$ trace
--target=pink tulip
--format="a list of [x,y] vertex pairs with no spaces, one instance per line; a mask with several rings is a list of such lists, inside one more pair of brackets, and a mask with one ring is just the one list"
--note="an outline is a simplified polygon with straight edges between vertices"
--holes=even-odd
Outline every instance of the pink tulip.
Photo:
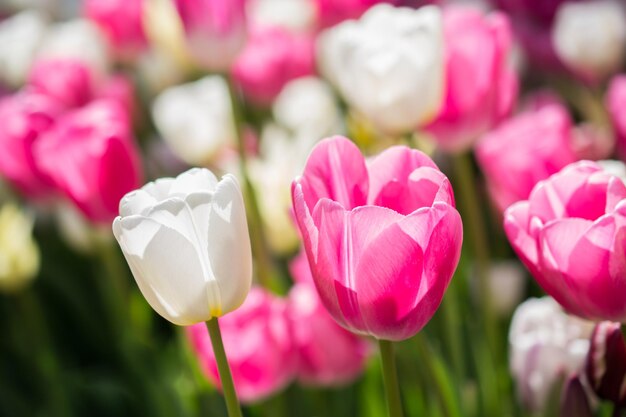
[[535,184],[555,173],[568,164],[577,160],[572,148],[572,122],[565,108],[554,103],[521,114],[505,122],[495,130],[483,137],[477,144],[475,149],[478,162],[485,176],[491,196],[498,207],[502,211],[515,202],[528,198]]
[[135,89],[131,80],[125,75],[118,74],[112,76],[100,84],[94,98],[97,99],[104,99],[116,101],[123,109],[125,113],[131,116],[135,116],[137,111],[137,107],[135,95]]
[[135,57],[147,47],[147,40],[143,28],[143,8],[144,0],[86,0],[83,7],[84,13],[86,17],[96,24],[106,37],[111,47],[117,56],[123,59],[131,59]]
[[539,1],[535,0],[491,0],[492,4],[500,9],[517,18],[531,20],[535,22],[544,24],[549,26],[553,20],[559,7],[561,4],[572,0],[543,0]]
[[229,69],[236,57],[243,48],[246,40],[246,31],[245,0],[175,0],[174,2],[184,27],[188,46],[192,54],[201,65],[208,69],[216,71],[224,71]]
[[33,148],[43,134],[51,128],[63,110],[57,102],[44,95],[29,91],[23,91],[0,99],[0,152],[0,174],[24,195],[33,198],[42,198],[51,192],[51,179],[42,171],[37,163],[33,154]]
[[285,29],[277,27],[270,28],[260,28],[251,32],[249,40],[244,50],[234,63],[233,70],[233,77],[244,93],[252,101],[261,105],[269,105],[288,82],[296,78],[313,74],[315,70],[314,54],[314,42],[312,36],[293,33]]
[[[274,394],[286,386],[294,378],[297,356],[289,332],[289,325],[285,313],[286,305],[285,301],[272,295],[261,288],[253,288],[240,308],[219,319],[225,350],[231,370],[236,392],[242,402],[250,403],[258,401]],[[187,328],[187,334],[193,349],[207,378],[219,388],[220,383],[217,365],[207,329],[203,322]]]
[[30,71],[28,78],[28,86],[37,92],[48,96],[56,100],[64,106],[68,108],[80,107],[90,101],[95,91],[95,83],[93,71],[84,61],[65,58],[53,58],[37,61],[33,66]]
[[506,210],[504,222],[505,231],[515,251],[543,289],[554,298],[569,312],[586,319],[599,320],[626,321],[626,255],[624,241],[626,234],[626,187],[622,180],[609,174],[594,162],[582,161],[570,165],[535,186],[528,200],[516,203]]
[[110,100],[99,100],[77,110],[68,113],[60,118],[53,128],[46,132],[37,143],[35,147],[36,159],[42,170],[53,179],[56,187],[75,203],[85,216],[95,222],[109,223],[117,216],[119,201],[127,193],[140,187],[142,179],[139,156],[133,140],[127,115],[119,104]]
[[316,286],[324,305],[336,321],[349,330],[387,340],[403,340],[416,334],[430,319],[439,305],[458,262],[462,240],[461,218],[455,208],[452,188],[447,178],[424,153],[404,147],[392,147],[375,157],[368,167],[357,147],[345,137],[335,137],[319,142],[309,156],[303,175],[295,180],[292,187],[292,196],[295,214]]
[[617,140],[617,149],[622,159],[626,159],[626,74],[614,77],[609,84],[606,100],[606,105],[613,124]]
[[328,27],[349,19],[358,19],[368,9],[376,4],[383,3],[397,4],[399,0],[314,0],[316,6],[319,25],[324,28]]
[[510,65],[508,57],[511,47],[511,31],[509,21],[505,15],[497,12],[486,15],[475,9],[459,6],[452,6],[444,9],[444,29],[446,45],[446,90],[444,103],[439,114],[427,129],[433,134],[440,147],[449,151],[461,151],[467,149],[478,137],[486,132],[509,114],[517,98],[518,86],[517,77]]

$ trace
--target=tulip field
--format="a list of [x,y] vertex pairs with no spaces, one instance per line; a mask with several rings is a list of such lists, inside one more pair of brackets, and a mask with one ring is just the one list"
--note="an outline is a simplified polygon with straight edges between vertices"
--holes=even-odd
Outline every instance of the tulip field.
[[161,417],[626,417],[626,1],[615,0],[0,0],[0,417],[146,416]]

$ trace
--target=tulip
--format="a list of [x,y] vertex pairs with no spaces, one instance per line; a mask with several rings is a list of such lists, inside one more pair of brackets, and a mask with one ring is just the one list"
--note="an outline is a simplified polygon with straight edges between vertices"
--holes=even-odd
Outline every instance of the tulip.
[[155,100],[152,107],[152,112],[154,123],[166,142],[175,154],[184,161],[192,165],[201,165],[213,158],[227,145],[235,143],[235,129],[229,92],[226,82],[220,76],[208,76],[195,82],[171,87],[163,91]]
[[0,208],[0,292],[13,292],[22,288],[32,281],[38,272],[40,263],[39,249],[32,235],[33,223],[33,218],[20,211],[17,207],[11,204],[6,204]]
[[0,99],[0,128],[0,173],[19,191],[25,196],[38,199],[48,196],[51,192],[52,181],[39,165],[34,155],[34,145],[41,140],[41,136],[53,126],[63,110],[57,102],[43,95],[27,91],[23,91],[11,96]]
[[142,293],[153,309],[164,318],[178,325],[189,325],[209,320],[237,309],[243,302],[250,288],[252,276],[251,253],[244,206],[238,183],[232,175],[227,175],[220,181],[207,169],[194,168],[174,178],[160,179],[126,195],[121,201],[119,207],[120,216],[113,221],[113,231]]
[[613,78],[609,85],[606,98],[606,106],[610,116],[615,132],[617,140],[617,148],[618,152],[622,158],[626,158],[626,111],[623,109],[626,109],[626,75],[620,75]]
[[531,20],[548,26],[553,20],[560,5],[572,0],[552,0],[546,1],[526,0],[491,0],[491,3],[498,8],[506,12],[511,16],[515,18],[519,18]]
[[297,78],[313,74],[315,68],[313,38],[308,35],[301,35],[292,33],[285,29],[275,27],[273,28],[264,28],[251,31],[248,43],[233,65],[232,74],[234,80],[248,98],[253,102],[260,105],[269,105],[280,92],[287,82]]
[[596,324],[590,339],[590,347],[586,362],[585,372],[590,385],[596,395],[601,398],[622,406],[626,405],[626,345],[620,323],[606,321]]
[[295,213],[317,289],[324,305],[337,322],[352,332],[370,335],[383,340],[404,340],[416,334],[430,319],[439,305],[458,262],[462,240],[461,218],[454,207],[454,198],[449,181],[424,153],[403,147],[392,147],[373,159],[368,168],[357,147],[345,138],[335,137],[321,141],[312,151],[303,173],[292,185],[292,196]]
[[85,216],[95,223],[108,223],[115,217],[120,199],[128,192],[138,187],[141,180],[141,171],[138,151],[134,143],[127,115],[118,103],[108,100],[100,100],[66,114],[59,119],[56,124],[37,141],[34,151],[36,160],[42,171],[52,179],[55,185],[64,195],[70,199]]
[[554,104],[523,113],[503,123],[496,129],[482,138],[476,146],[477,161],[485,176],[491,196],[498,207],[502,211],[515,202],[526,199],[537,182],[547,178],[577,159],[572,149],[572,122],[565,108]]
[[539,299],[530,299],[521,304],[514,313],[509,331],[510,359],[510,368],[517,386],[517,393],[526,408],[534,412],[540,412],[546,408],[550,393],[561,378],[581,372],[589,347],[589,338],[594,324],[565,314],[555,301],[548,297]]
[[558,10],[552,33],[552,39],[556,52],[566,66],[586,80],[593,82],[600,81],[620,68],[626,55],[626,10],[617,1],[607,0],[591,2],[579,2],[564,3]]
[[626,232],[626,204],[623,200],[626,196],[626,186],[622,180],[610,174],[593,162],[581,161],[567,166],[562,170],[537,184],[526,201],[521,201],[510,206],[505,212],[504,227],[510,242],[518,255],[542,288],[559,302],[568,312],[587,319],[598,320],[626,321],[626,304],[624,300],[624,292],[626,272],[626,255],[623,250],[623,237]]
[[95,87],[95,80],[90,68],[84,62],[74,59],[48,59],[35,62],[28,76],[28,83],[31,88],[38,92],[58,101],[64,106],[70,108],[83,106],[93,98]]
[[325,27],[329,27],[348,19],[357,19],[370,8],[375,5],[381,3],[389,3],[393,4],[398,3],[398,0],[315,0],[317,15],[320,26]]
[[37,49],[43,40],[47,30],[48,25],[45,18],[41,13],[34,11],[24,11],[0,22],[0,81],[14,87],[20,86],[25,82],[28,71],[35,57]]
[[192,55],[204,68],[216,71],[223,71],[228,70],[239,53],[243,49],[246,39],[246,29],[245,0],[234,0],[230,1],[216,0],[198,0],[194,1],[182,0],[173,0],[185,30],[187,44]]
[[[489,267],[488,276],[488,288],[494,312],[500,316],[508,318],[513,310],[517,307],[524,296],[526,284],[527,280],[524,267],[517,261],[510,260],[506,261],[493,262]],[[475,280],[471,282],[474,297],[480,302],[481,296],[479,283]]]
[[[294,377],[297,357],[289,331],[289,324],[285,314],[286,302],[259,288],[252,288],[246,300],[239,309],[220,319],[220,324],[225,348],[228,353],[235,389],[242,402],[254,403],[274,394],[284,388]],[[201,323],[186,328],[188,338],[206,376],[215,386],[221,387],[216,360],[206,327]]]
[[253,25],[261,27],[279,27],[296,32],[304,33],[313,31],[316,17],[316,11],[314,2],[310,0],[250,0],[247,5],[247,13],[250,21]]
[[131,59],[148,47],[142,24],[142,20],[144,0],[110,0],[106,1],[96,0],[87,0],[83,5],[83,12],[86,17],[99,27],[107,39],[110,46],[115,51],[116,55],[123,59]]
[[372,8],[358,21],[347,21],[322,33],[318,39],[318,57],[322,72],[337,88],[348,104],[372,122],[380,130],[389,134],[401,134],[409,132],[421,125],[431,121],[437,113],[442,103],[444,86],[444,47],[442,18],[438,7],[428,6],[415,10],[407,8],[396,8],[382,3]]
[[459,6],[452,6],[444,10],[444,28],[446,47],[446,91],[444,104],[438,116],[428,127],[428,131],[433,134],[440,148],[450,151],[465,151],[476,139],[509,115],[517,97],[518,83],[517,77],[510,65],[509,60],[512,38],[510,26],[507,16],[497,12],[486,15],[475,9]]

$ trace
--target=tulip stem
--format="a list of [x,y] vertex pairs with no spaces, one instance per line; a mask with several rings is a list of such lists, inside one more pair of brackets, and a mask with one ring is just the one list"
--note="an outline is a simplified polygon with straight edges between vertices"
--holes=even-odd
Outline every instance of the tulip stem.
[[218,368],[219,375],[222,386],[223,394],[225,398],[228,414],[229,417],[243,417],[239,401],[234,386],[232,376],[224,348],[219,325],[217,317],[206,322]]
[[403,417],[403,412],[397,373],[394,351],[392,342],[384,340],[379,340],[379,347],[382,360],[382,366],[384,382],[387,400],[388,413],[389,417]]

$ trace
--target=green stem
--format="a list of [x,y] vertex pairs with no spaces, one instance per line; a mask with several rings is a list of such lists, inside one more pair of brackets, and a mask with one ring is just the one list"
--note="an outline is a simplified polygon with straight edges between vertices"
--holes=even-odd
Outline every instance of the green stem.
[[242,413],[234,386],[230,369],[225,352],[220,331],[218,320],[216,317],[206,322],[218,368],[218,370],[226,403],[228,414],[229,417],[243,417]]
[[392,342],[384,340],[379,340],[379,347],[382,360],[382,364],[383,376],[387,400],[388,412],[389,417],[402,417],[403,413],[397,374],[394,351]]
[[236,135],[238,144],[240,160],[240,168],[244,183],[244,192],[248,222],[249,222],[252,249],[255,256],[257,277],[262,286],[270,289],[273,266],[266,243],[265,232],[263,227],[261,215],[253,184],[250,180],[250,176],[248,171],[245,141],[242,129],[244,120],[242,112],[242,105],[238,91],[231,77],[226,76],[230,96]]

